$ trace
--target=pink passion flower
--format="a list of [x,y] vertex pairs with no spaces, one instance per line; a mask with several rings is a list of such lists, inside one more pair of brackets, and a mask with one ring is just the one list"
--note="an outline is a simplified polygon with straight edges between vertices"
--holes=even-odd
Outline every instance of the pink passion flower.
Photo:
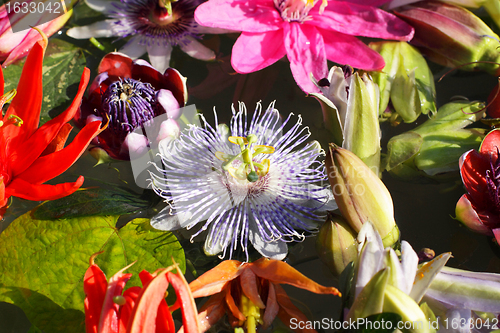
[[495,129],[488,134],[484,139],[478,152],[472,149],[461,156],[459,163],[462,180],[467,191],[459,200],[456,207],[456,218],[465,225],[476,232],[491,236],[495,236],[497,243],[500,243],[500,161],[499,157],[500,141],[500,129]]
[[198,6],[195,12],[195,19],[201,25],[209,27],[243,31],[233,46],[231,63],[234,69],[243,74],[254,72],[271,65],[286,55],[289,59],[292,73],[299,86],[306,92],[320,92],[311,80],[310,75],[319,79],[328,75],[327,59],[340,64],[348,64],[353,67],[368,70],[381,70],[385,64],[382,57],[354,36],[363,36],[367,37],[408,41],[413,37],[414,31],[412,27],[393,15],[374,7],[384,1],[369,1],[365,4],[357,4],[361,1],[293,0],[211,0]]
[[[181,109],[187,101],[187,93],[186,80],[176,69],[168,68],[163,75],[143,59],[134,60],[123,54],[114,52],[106,55],[101,61],[98,68],[98,74],[89,88],[89,96],[83,99],[81,107],[75,118],[75,122],[81,127],[90,122],[98,120],[108,124],[107,128],[91,142],[94,146],[89,152],[101,162],[107,160],[108,156],[116,160],[130,160],[129,150],[140,154],[147,150],[148,146],[168,136],[175,137],[180,130],[176,120],[181,116]],[[136,128],[144,128],[159,125],[158,138],[149,138],[136,132]],[[153,118],[167,114],[160,119],[167,118],[160,124],[154,124]]]

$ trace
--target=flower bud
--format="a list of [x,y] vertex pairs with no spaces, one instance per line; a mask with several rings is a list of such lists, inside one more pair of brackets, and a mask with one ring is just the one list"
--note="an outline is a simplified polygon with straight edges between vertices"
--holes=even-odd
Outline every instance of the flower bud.
[[408,123],[416,120],[421,113],[427,114],[429,111],[436,112],[435,97],[435,88],[432,73],[429,68],[426,61],[417,49],[405,42],[384,42],[372,42],[369,46],[381,54],[385,61],[386,65],[380,72],[372,72],[371,74],[375,83],[380,87],[380,103],[379,114],[382,115],[386,109],[390,99],[395,110],[404,121]]
[[[438,1],[420,1],[420,2],[396,8],[394,13],[415,28],[415,35],[410,44],[417,46],[430,60],[445,66],[454,67],[460,66],[462,70],[483,70],[495,75],[499,69],[499,65],[495,64],[500,62],[500,53],[498,52],[499,38],[481,19],[468,10],[462,7]],[[475,62],[465,66],[461,66],[471,62]]]
[[422,177],[438,180],[445,180],[458,176],[458,160],[462,154],[471,149],[478,148],[485,134],[485,130],[477,128],[465,129],[463,128],[482,118],[484,112],[480,112],[484,107],[484,103],[461,101],[448,103],[441,107],[435,115],[421,125],[414,129],[391,138],[388,143],[388,152],[386,162],[386,169],[394,176],[403,180],[412,181],[421,181]]
[[326,158],[326,165],[329,179],[335,199],[343,216],[355,232],[359,232],[363,224],[368,221],[372,223],[382,238],[385,247],[393,245],[397,240],[399,236],[399,232],[394,219],[393,204],[391,196],[389,192],[383,183],[375,173],[353,153],[346,149],[340,148],[334,144],[330,144],[330,148]]
[[320,229],[316,241],[316,250],[321,260],[328,266],[330,270],[335,276],[339,276],[349,263],[357,258],[357,249],[356,234],[348,224],[341,216],[333,214],[329,214],[326,221]]
[[342,68],[333,66],[330,71],[328,79],[323,79],[316,82],[323,94],[311,93],[321,104],[326,127],[331,132],[334,143],[353,152],[364,162],[378,174],[380,163],[380,128],[378,119],[379,101],[379,89],[368,74],[352,73],[352,68],[346,66]]

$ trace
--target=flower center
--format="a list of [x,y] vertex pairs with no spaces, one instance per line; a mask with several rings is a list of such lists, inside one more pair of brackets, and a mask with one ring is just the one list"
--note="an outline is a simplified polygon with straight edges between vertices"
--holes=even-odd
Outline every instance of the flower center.
[[[496,209],[496,211],[500,213],[500,158],[497,158],[495,162],[490,158],[490,170],[487,170],[486,175],[486,179],[488,190],[489,196]],[[500,157],[500,154],[497,155]],[[497,150],[498,153],[498,147]]]
[[166,44],[177,45],[182,42],[186,36],[198,37],[197,24],[194,19],[194,12],[198,2],[194,0],[184,0],[180,1],[166,0],[122,0],[115,3],[116,11],[110,15],[117,20],[115,28],[118,34],[124,37],[137,35],[142,37],[139,43],[149,45],[154,42],[158,45]]
[[112,132],[117,133],[122,133],[126,134],[143,125],[159,114],[154,88],[149,83],[145,83],[129,78],[114,82],[110,85],[102,97],[102,112],[101,116],[104,118],[109,118],[109,127]]
[[[274,0],[275,7],[281,14],[282,19],[288,22],[297,22],[301,23],[311,19],[309,15],[310,10],[314,7],[319,0]],[[323,0],[320,9],[321,14],[327,5],[327,0]]]
[[275,150],[273,146],[257,145],[253,145],[257,140],[257,136],[250,134],[246,137],[228,137],[231,143],[239,145],[241,151],[239,154],[235,155],[226,154],[218,151],[215,155],[218,159],[224,161],[222,165],[222,169],[229,172],[230,175],[235,178],[241,180],[246,180],[253,183],[258,181],[260,178],[265,176],[269,171],[270,163],[270,159],[264,159],[260,162],[254,161],[255,157],[259,154],[272,154]]

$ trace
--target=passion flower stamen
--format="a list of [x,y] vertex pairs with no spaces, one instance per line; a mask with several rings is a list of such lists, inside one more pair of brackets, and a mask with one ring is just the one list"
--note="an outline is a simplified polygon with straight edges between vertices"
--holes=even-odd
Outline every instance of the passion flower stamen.
[[154,88],[148,83],[144,83],[130,78],[126,78],[122,80],[114,82],[108,87],[102,98],[102,118],[109,116],[110,122],[109,126],[110,130],[116,133],[127,132],[131,132],[136,128],[142,126],[159,114]]

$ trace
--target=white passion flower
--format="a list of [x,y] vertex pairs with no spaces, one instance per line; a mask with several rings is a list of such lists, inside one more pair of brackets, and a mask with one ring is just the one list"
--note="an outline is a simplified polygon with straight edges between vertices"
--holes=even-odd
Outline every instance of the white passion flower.
[[[163,165],[157,167],[157,174],[151,174],[151,183],[153,190],[170,204],[150,221],[154,228],[164,230],[189,229],[201,222],[202,227],[193,235],[192,239],[207,229],[207,234],[204,249],[209,256],[222,253],[221,259],[229,252],[229,259],[240,245],[248,260],[248,240],[263,256],[280,260],[287,256],[287,242],[304,240],[306,234],[317,231],[318,223],[324,220],[326,210],[337,209],[330,188],[316,185],[326,181],[324,165],[318,159],[324,152],[317,141],[306,143],[310,133],[307,127],[302,126],[302,119],[291,114],[283,121],[272,103],[264,113],[259,102],[251,120],[244,104],[240,102],[238,111],[232,108],[233,115],[229,127],[218,123],[216,114],[214,128],[202,117],[203,127],[192,126],[176,140],[168,139],[160,142],[159,152]],[[292,118],[297,118],[293,125]]]
[[226,33],[228,30],[199,26],[194,19],[194,10],[203,0],[180,0],[176,1],[168,0],[85,0],[89,7],[106,15],[111,18],[86,26],[70,28],[67,32],[68,36],[79,39],[106,37],[131,37],[127,44],[119,51],[133,58],[140,57],[147,52],[151,63],[156,69],[162,73],[169,67],[171,53],[173,46],[178,46],[186,53],[195,58],[203,60],[215,60],[215,53],[196,40],[204,33]]

